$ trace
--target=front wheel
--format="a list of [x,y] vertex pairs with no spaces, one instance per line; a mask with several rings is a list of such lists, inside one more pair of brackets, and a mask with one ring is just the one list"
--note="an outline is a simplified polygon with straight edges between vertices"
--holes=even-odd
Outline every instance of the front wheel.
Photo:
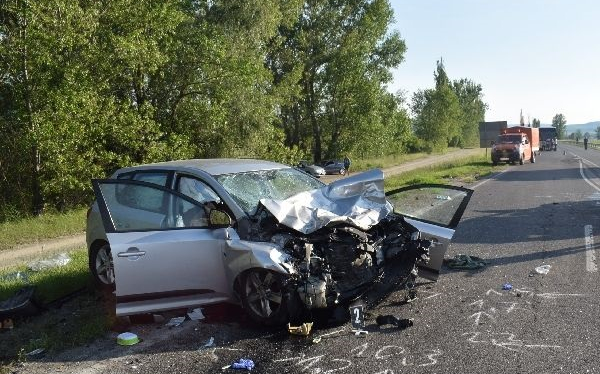
[[110,245],[106,243],[102,245],[93,247],[90,252],[89,263],[90,270],[97,285],[101,288],[107,290],[115,290],[115,282],[114,265]]
[[346,173],[346,169],[342,168],[339,170],[339,174],[341,175],[345,175]]
[[293,314],[297,313],[297,305],[292,305],[292,301],[296,299],[289,293],[285,286],[285,276],[263,269],[252,269],[241,276],[241,301],[244,308],[252,319],[256,322],[262,324],[272,326],[282,325],[288,322]]

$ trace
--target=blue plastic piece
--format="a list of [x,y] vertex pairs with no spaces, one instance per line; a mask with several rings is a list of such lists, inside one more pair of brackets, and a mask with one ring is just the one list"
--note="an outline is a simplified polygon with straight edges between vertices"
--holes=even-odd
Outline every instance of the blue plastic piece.
[[251,371],[254,367],[254,362],[250,359],[246,359],[242,358],[235,362],[231,365],[232,370],[233,369],[239,369]]
[[507,283],[505,283],[502,288],[504,290],[512,290],[513,288],[513,286],[511,284]]

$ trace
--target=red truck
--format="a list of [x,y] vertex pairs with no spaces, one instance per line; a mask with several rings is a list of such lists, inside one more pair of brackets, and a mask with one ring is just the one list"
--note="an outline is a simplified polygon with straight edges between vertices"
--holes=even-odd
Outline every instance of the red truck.
[[518,161],[521,165],[528,160],[534,163],[536,154],[539,152],[539,129],[530,127],[521,126],[517,126],[504,129],[493,144],[491,155],[492,162],[495,166],[500,162],[514,163]]

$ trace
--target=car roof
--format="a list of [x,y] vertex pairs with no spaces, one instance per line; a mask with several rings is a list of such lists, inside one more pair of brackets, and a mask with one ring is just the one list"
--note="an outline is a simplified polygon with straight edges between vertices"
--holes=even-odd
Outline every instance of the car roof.
[[262,170],[270,170],[286,168],[291,168],[289,166],[271,161],[252,159],[217,158],[219,159],[193,159],[179,160],[140,165],[118,169],[117,174],[138,170],[164,169],[175,170],[190,170],[188,171],[200,170],[212,175],[218,175],[244,172]]

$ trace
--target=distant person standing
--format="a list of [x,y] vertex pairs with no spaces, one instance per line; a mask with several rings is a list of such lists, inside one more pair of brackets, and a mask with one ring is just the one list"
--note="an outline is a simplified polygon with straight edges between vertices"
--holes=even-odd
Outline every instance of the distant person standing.
[[588,144],[588,139],[586,136],[584,139],[584,149],[587,150]]
[[350,170],[351,162],[348,156],[345,156],[343,161],[345,170],[348,176],[350,174]]

